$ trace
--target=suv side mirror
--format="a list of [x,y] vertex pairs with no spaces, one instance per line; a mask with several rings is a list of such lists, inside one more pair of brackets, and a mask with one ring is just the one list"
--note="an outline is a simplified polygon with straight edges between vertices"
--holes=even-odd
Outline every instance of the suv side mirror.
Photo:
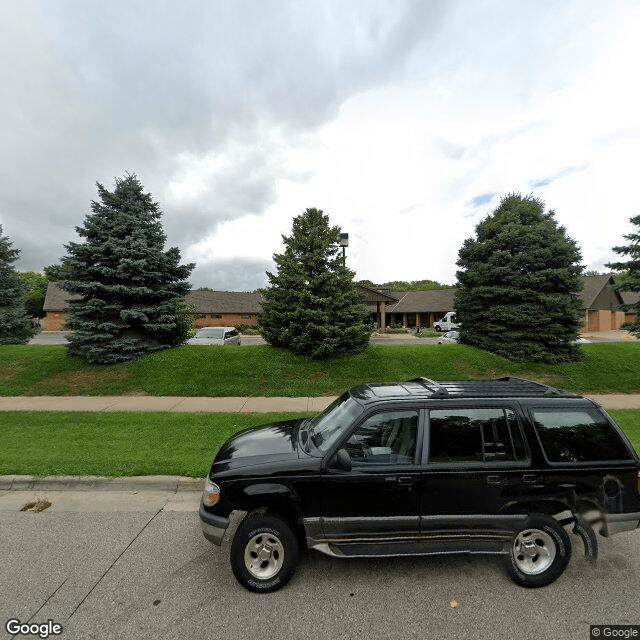
[[352,465],[350,456],[346,449],[341,448],[337,452],[334,457],[333,465],[334,467],[344,471],[352,471]]

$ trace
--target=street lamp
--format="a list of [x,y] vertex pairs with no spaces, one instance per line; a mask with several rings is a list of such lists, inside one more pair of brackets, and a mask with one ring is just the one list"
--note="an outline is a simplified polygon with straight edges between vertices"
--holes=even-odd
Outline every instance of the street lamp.
[[346,248],[349,244],[349,237],[348,233],[339,233],[339,244],[342,248],[343,256],[343,267],[346,267]]

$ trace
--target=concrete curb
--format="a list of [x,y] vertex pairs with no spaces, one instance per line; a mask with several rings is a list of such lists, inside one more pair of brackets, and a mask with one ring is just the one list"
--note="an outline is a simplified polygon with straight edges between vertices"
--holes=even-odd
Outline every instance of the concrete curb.
[[6,475],[0,477],[0,491],[62,491],[66,490],[79,491],[171,491],[176,493],[185,492],[201,492],[204,487],[204,479],[179,476],[139,476],[127,477],[69,476],[57,476],[39,477],[28,475]]

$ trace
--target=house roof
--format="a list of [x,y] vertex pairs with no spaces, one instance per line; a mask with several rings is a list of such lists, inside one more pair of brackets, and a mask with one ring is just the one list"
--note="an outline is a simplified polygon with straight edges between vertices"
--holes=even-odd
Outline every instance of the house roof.
[[77,299],[81,297],[77,294],[71,294],[60,288],[56,282],[49,282],[47,288],[43,309],[45,312],[50,311],[58,311],[62,312],[68,310],[68,301],[71,299]]
[[[422,291],[389,292],[358,286],[359,291],[366,297],[368,310],[375,313],[377,301],[387,302],[387,313],[437,313],[449,311],[454,309],[453,303],[457,288]],[[257,314],[261,313],[261,297],[260,293],[217,291],[191,291],[185,298],[185,302],[195,307],[197,313],[228,313]],[[584,309],[592,309],[595,302],[602,291],[614,282],[610,275],[603,276],[583,276],[584,287],[579,295]],[[63,312],[67,310],[69,300],[80,297],[68,293],[60,288],[55,282],[49,282],[44,303],[44,311],[54,311]],[[637,303],[640,297],[637,292],[613,292],[620,303],[633,304]]]
[[391,292],[391,295],[396,296],[399,300],[397,304],[391,305],[387,309],[389,313],[444,312],[453,310],[453,305],[454,299],[457,289],[454,288],[423,291]]
[[583,307],[588,309],[592,307],[596,299],[604,288],[613,284],[613,278],[609,275],[597,275],[593,276],[583,276],[583,290],[580,292],[579,297],[583,303]]
[[[228,313],[257,314],[261,313],[260,303],[261,297],[259,293],[216,291],[191,291],[185,297],[186,304],[193,305],[198,313]],[[50,311],[65,312],[68,308],[68,300],[81,297],[70,294],[62,289],[54,282],[49,282],[43,308],[45,312]]]
[[245,292],[211,291],[204,291],[196,290],[188,293],[185,297],[186,304],[194,306],[197,313],[226,313],[261,314],[261,308],[260,304],[262,297],[259,293]]
[[368,305],[376,304],[378,302],[383,302],[390,304],[397,302],[400,294],[390,294],[389,292],[371,288],[360,285],[357,285],[358,292],[365,297],[366,303]]
[[624,304],[637,305],[640,301],[640,294],[635,291],[620,291],[619,294]]

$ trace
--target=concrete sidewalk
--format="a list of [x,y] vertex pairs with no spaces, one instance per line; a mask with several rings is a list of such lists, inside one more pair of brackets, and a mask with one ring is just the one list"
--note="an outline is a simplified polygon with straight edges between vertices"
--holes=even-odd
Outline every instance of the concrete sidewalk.
[[261,413],[274,412],[320,412],[334,400],[336,396],[310,397],[166,397],[146,396],[19,396],[17,397],[0,397],[0,411],[71,411],[102,412],[134,411],[147,412]]
[[[334,400],[336,396],[308,397],[166,397],[146,396],[19,396],[17,397],[0,397],[0,411],[47,411],[124,412],[129,411],[152,412],[235,413],[300,412],[321,412]],[[640,409],[640,394],[591,394],[587,395],[606,409]]]

